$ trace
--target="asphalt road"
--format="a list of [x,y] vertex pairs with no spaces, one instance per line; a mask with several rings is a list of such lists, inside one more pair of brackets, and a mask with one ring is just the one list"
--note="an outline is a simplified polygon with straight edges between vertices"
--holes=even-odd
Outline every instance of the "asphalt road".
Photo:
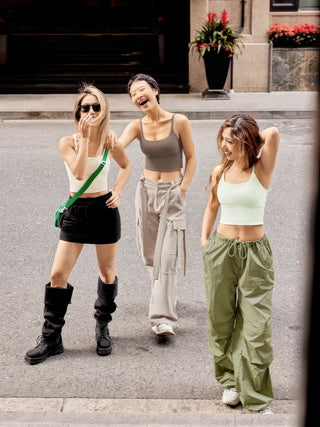
[[[74,287],[73,301],[69,308],[63,333],[65,353],[36,366],[29,366],[23,360],[25,352],[34,346],[42,324],[44,286],[49,280],[51,267],[60,231],[54,227],[54,211],[68,196],[67,174],[57,148],[58,141],[63,136],[74,132],[73,121],[25,121],[0,122],[1,225],[0,314],[0,397],[65,397],[120,398],[211,399],[220,398],[221,389],[213,377],[212,358],[207,347],[207,320],[204,289],[202,255],[199,241],[202,217],[209,196],[204,189],[212,169],[219,159],[215,140],[221,121],[191,121],[198,162],[196,172],[187,196],[187,276],[179,280],[178,324],[175,336],[168,340],[159,340],[152,334],[147,317],[150,286],[147,272],[138,256],[135,243],[134,197],[136,184],[142,172],[144,160],[136,141],[126,151],[132,163],[131,177],[121,197],[122,238],[118,246],[117,273],[119,280],[118,308],[109,327],[116,347],[110,357],[98,357],[95,352],[93,305],[95,300],[98,274],[94,247],[86,245],[70,277],[70,282]],[[280,149],[265,213],[265,230],[273,249],[276,275],[273,302],[273,333],[274,355],[271,371],[276,399],[298,399],[301,391],[302,353],[303,326],[309,261],[308,244],[310,230],[313,166],[313,122],[309,120],[259,120],[260,129],[273,125],[279,126],[281,137]],[[110,127],[120,134],[128,121],[112,121]],[[110,184],[114,183],[117,169],[113,162],[110,173]]]

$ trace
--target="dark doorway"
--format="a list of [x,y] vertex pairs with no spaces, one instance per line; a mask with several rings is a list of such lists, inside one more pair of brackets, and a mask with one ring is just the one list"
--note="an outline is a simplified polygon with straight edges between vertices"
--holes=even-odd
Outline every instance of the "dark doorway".
[[94,84],[107,93],[122,93],[126,91],[126,84],[131,75],[141,72],[151,74],[159,81],[162,91],[167,93],[188,92],[188,71],[189,13],[189,0],[10,0],[3,0],[0,7],[0,34],[4,35],[0,49],[0,70],[1,74],[0,93],[62,93],[75,92],[83,80]]

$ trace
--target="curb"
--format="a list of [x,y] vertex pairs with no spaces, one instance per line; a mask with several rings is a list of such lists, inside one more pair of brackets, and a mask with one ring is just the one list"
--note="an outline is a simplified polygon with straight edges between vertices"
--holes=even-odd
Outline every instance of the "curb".
[[[237,113],[246,112],[258,119],[315,119],[318,108],[318,92],[281,92],[257,93],[232,93],[228,100],[214,99],[203,99],[201,93],[179,94],[161,94],[161,107],[169,111],[186,115],[190,120],[223,119]],[[5,95],[0,95],[0,119],[5,120],[73,120],[73,111],[76,94],[27,94],[15,95],[11,94]],[[106,94],[110,103],[111,120],[135,119],[143,116],[131,102],[127,94]]]
[[[240,110],[214,111],[171,111],[174,113],[180,113],[185,115],[190,120],[223,120],[226,118],[238,113],[245,112],[251,115],[257,119],[316,119],[316,111],[277,111],[273,110],[261,111]],[[21,120],[73,120],[73,112],[67,111],[11,111],[9,112],[0,112],[0,121]],[[110,120],[131,120],[142,117],[139,113],[131,111],[111,111],[110,116]]]
[[234,408],[224,405],[220,400],[162,399],[106,399],[84,398],[0,398],[0,426],[14,425],[25,426],[42,426],[50,423],[53,427],[67,423],[69,426],[106,425],[146,425],[150,426],[177,425],[211,425],[218,426],[235,425],[248,426],[255,425],[260,426],[293,426],[297,424],[301,409],[299,401],[273,401],[270,406],[275,413],[271,415],[262,415],[247,410],[239,405]]

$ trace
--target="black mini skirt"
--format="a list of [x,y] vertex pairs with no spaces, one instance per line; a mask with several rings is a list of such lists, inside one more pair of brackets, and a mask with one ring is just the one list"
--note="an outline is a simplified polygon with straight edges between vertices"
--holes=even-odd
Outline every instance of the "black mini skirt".
[[93,198],[78,198],[64,213],[61,220],[60,240],[78,243],[99,244],[108,244],[117,242],[121,236],[121,227],[120,216],[118,208],[107,208],[106,201],[110,198],[112,194],[110,191],[108,194]]

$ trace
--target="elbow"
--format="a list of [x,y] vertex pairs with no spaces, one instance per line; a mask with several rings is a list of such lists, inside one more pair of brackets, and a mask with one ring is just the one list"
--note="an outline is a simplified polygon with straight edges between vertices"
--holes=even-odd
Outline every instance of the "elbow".
[[278,143],[280,139],[280,135],[279,130],[277,127],[270,127],[268,133],[269,138]]
[[122,174],[128,177],[129,177],[131,170],[131,165],[129,161],[128,163],[120,168],[120,169],[122,172]]
[[273,136],[279,137],[280,133],[279,134],[279,129],[276,127],[271,127],[271,131]]
[[84,175],[83,173],[75,172],[73,174],[76,180],[82,181],[84,179]]

